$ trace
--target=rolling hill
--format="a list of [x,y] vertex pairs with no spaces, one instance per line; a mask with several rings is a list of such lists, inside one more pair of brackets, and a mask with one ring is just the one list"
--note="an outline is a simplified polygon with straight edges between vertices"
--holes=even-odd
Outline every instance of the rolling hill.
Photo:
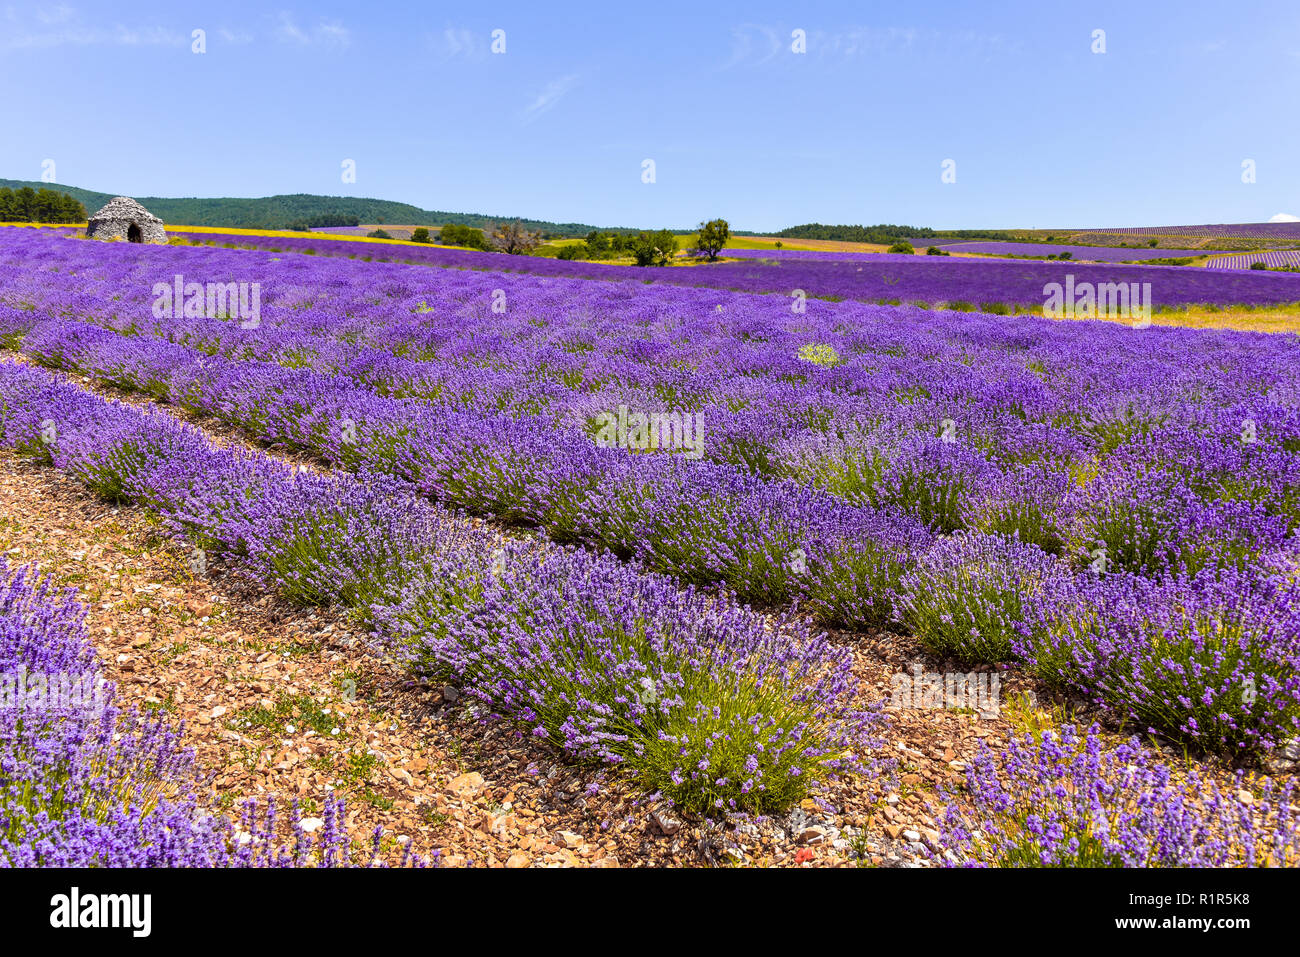
[[[517,217],[425,210],[410,204],[378,199],[308,194],[289,194],[256,198],[176,198],[141,196],[133,197],[166,223],[205,226],[275,229],[288,229],[297,224],[326,225],[345,225],[349,223],[386,223],[437,226],[453,223],[483,228],[502,221],[512,221]],[[117,194],[60,184],[0,179],[0,187],[54,188],[80,199],[91,215]],[[612,228],[578,223],[558,223],[519,217],[526,228],[558,236],[580,236],[598,228],[608,230]],[[616,231],[636,231],[619,226]]]

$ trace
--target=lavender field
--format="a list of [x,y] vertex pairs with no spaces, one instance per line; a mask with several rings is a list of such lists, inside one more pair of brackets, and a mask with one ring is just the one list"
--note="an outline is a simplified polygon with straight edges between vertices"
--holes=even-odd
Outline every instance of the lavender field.
[[1004,309],[1042,308],[1046,283],[1062,283],[1070,273],[1081,283],[1151,283],[1153,305],[1161,309],[1193,304],[1230,305],[1262,305],[1300,302],[1300,277],[1272,274],[1212,275],[1203,270],[1177,267],[1017,260],[978,262],[956,257],[790,251],[744,251],[744,261],[655,270],[652,276],[637,267],[405,245],[368,245],[362,249],[347,240],[207,234],[190,234],[202,243],[373,261],[399,262],[460,269],[495,270],[555,277],[637,281],[789,296],[798,288],[809,297],[895,304],[916,303],[928,306],[974,305]]
[[[0,229],[0,446],[76,481],[91,495],[145,510],[205,575],[227,576],[296,607],[341,610],[362,623],[376,649],[416,683],[448,685],[488,718],[573,767],[598,767],[687,817],[786,819],[808,799],[884,801],[901,771],[890,740],[909,725],[860,651],[872,636],[895,636],[944,669],[998,674],[1079,709],[1058,743],[1012,733],[971,753],[914,853],[942,864],[1295,865],[1299,851],[1289,773],[1300,746],[1300,341],[1295,336],[1050,319],[866,303],[871,298],[1037,303],[1062,264],[883,256],[651,270],[417,249],[416,264],[361,261],[319,239],[265,241],[279,250],[96,243],[44,231]],[[32,784],[8,814],[0,855],[18,863],[343,863],[347,841],[334,803],[317,839],[264,826],[242,845],[220,829],[200,840],[158,838],[196,826],[192,796],[83,821],[117,784],[75,770],[81,811],[51,815],[44,758],[75,740],[69,767],[90,768],[115,732],[127,735],[109,763],[127,788],[146,759],[189,781],[170,729],[107,708],[90,737],[69,726],[7,728],[5,762]],[[55,661],[94,673],[76,605],[25,571],[4,570],[0,590],[0,655],[6,673]],[[1081,274],[1150,280],[1157,302],[1290,302],[1300,297],[1295,277],[1156,267],[1070,266]],[[1196,768],[1175,770],[1167,749],[1194,756]]]

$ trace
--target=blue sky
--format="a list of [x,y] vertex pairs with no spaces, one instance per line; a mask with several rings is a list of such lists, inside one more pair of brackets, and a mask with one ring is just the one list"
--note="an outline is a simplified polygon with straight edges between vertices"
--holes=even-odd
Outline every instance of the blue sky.
[[[130,195],[255,196],[294,192],[373,196],[439,209],[613,225],[684,226],[721,215],[741,229],[767,230],[804,222],[913,224],[940,228],[1092,226],[1261,221],[1300,210],[1300,5],[1293,0],[1174,2],[675,3],[495,3],[320,3],[299,6],[240,2],[5,3],[0,0],[1,177],[40,179],[45,160],[53,160],[56,182]],[[192,52],[194,29],[206,31],[206,53]],[[493,30],[505,30],[505,53],[491,52]],[[342,183],[342,162],[356,163],[356,183]],[[1105,53],[1092,53],[1094,30],[1105,30]],[[806,35],[806,54],[792,52],[794,30]],[[645,159],[655,162],[655,183],[641,182]],[[955,161],[955,182],[942,183],[942,163]],[[1244,161],[1254,161],[1255,183],[1242,182]]]

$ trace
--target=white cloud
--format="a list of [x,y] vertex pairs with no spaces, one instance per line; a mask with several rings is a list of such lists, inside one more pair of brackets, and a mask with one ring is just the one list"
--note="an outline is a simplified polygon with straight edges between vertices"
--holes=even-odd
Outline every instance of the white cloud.
[[524,121],[528,122],[547,112],[556,106],[561,99],[577,85],[579,79],[578,75],[567,75],[551,81],[546,86],[524,110]]
[[487,42],[484,37],[466,28],[447,27],[439,38],[435,39],[432,45],[442,54],[449,57],[463,56],[473,58],[485,55],[487,51]]
[[[896,28],[852,27],[845,30],[830,34],[816,32],[809,37],[809,49],[817,54],[834,55],[849,57],[860,55],[878,55],[896,51],[912,51],[918,38],[918,31],[910,28]],[[967,36],[978,38],[974,33]],[[932,38],[939,35],[933,33]]]
[[732,51],[730,60],[721,67],[726,69],[751,60],[761,54],[756,63],[764,63],[770,60],[780,52],[782,45],[775,27],[758,24],[744,24],[732,30]]
[[28,22],[12,7],[5,7],[5,18],[12,26],[4,32],[0,45],[9,49],[45,49],[67,46],[189,46],[191,40],[189,31],[174,30],[159,26],[129,26],[118,23],[108,26],[87,24],[76,9],[63,3],[52,6],[36,8],[34,22]]
[[1296,216],[1291,214],[1278,212],[1268,219],[1268,223],[1281,223],[1300,222],[1300,216]]
[[[837,58],[878,57],[902,53],[969,59],[988,59],[1009,56],[1017,51],[1020,44],[1001,35],[967,30],[936,31],[911,28],[850,26],[827,31],[806,27],[807,56],[811,58]],[[760,65],[791,53],[792,27],[746,23],[732,30],[731,58],[720,68],[727,69],[744,63]]]
[[37,19],[45,26],[68,22],[74,18],[76,12],[69,6],[61,4],[53,7],[39,7],[36,12]]
[[308,28],[300,27],[292,15],[287,11],[280,11],[275,34],[279,41],[304,46],[317,45],[329,47],[346,47],[351,43],[350,31],[338,21],[322,19],[315,26]]

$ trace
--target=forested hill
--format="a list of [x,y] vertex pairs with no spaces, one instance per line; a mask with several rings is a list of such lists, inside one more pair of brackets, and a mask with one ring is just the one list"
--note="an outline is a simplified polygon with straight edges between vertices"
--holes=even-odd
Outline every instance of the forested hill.
[[[438,226],[451,223],[483,228],[498,222],[512,221],[517,217],[424,210],[406,203],[376,199],[305,194],[293,194],[256,198],[174,198],[139,196],[132,197],[169,224],[272,229],[288,229],[296,227],[385,223],[390,224]],[[44,189],[52,188],[68,194],[81,201],[91,215],[116,195],[60,184],[0,179],[0,187]],[[578,223],[559,223],[521,218],[522,224],[528,229],[554,235],[584,235],[599,227]]]

